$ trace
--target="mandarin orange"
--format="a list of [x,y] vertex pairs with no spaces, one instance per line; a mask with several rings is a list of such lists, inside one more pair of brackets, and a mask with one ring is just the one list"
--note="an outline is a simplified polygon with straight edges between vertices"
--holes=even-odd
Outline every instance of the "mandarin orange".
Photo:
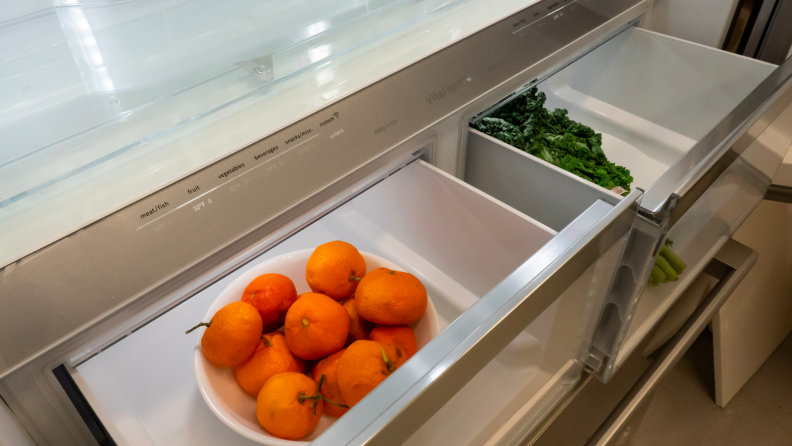
[[259,422],[264,429],[271,434],[284,439],[297,440],[309,435],[315,428],[321,418],[324,407],[324,402],[316,397],[318,384],[306,375],[294,372],[285,372],[274,375],[263,386],[257,398],[256,415]]
[[308,360],[322,358],[343,348],[349,332],[349,315],[342,305],[329,297],[318,293],[303,293],[291,307],[286,315],[285,328],[286,341],[289,348],[296,356]]
[[[415,335],[413,331],[409,326],[405,325],[396,326],[378,325],[370,333],[369,339],[387,344],[392,345],[397,349],[397,356],[394,360],[395,363],[403,362],[413,356],[417,351],[417,345]],[[404,356],[404,361],[401,361],[402,351]]]
[[348,345],[357,340],[367,340],[374,324],[360,317],[355,301],[354,296],[342,301],[342,305],[346,310],[349,315],[350,322],[349,333],[346,343]]
[[245,289],[242,295],[241,301],[251,304],[257,309],[262,319],[264,332],[271,332],[283,326],[288,309],[297,300],[297,293],[294,283],[286,276],[279,274],[272,273],[257,276]]
[[366,264],[365,260],[358,250],[351,244],[341,241],[334,241],[318,246],[312,253],[307,263],[306,270],[306,278],[309,286],[313,292],[327,295],[338,302],[354,294],[359,282],[366,274]]
[[408,324],[422,318],[428,304],[428,299],[425,287],[417,278],[410,273],[395,271],[385,268],[377,268],[363,278],[355,293],[356,304],[359,313],[364,319],[378,324],[389,325],[399,325]]
[[262,333],[263,323],[257,310],[252,305],[238,301],[228,304],[217,311],[209,323],[201,323],[186,332],[189,333],[201,326],[207,326],[201,340],[202,351],[209,361],[220,367],[233,367],[247,360],[255,350]]
[[[324,397],[333,402],[342,405],[346,404],[340,391],[338,384],[338,377],[337,373],[339,361],[346,349],[343,349],[323,359],[314,367],[313,374],[313,378],[318,384],[323,374],[325,378],[321,392]],[[333,416],[342,416],[350,409],[331,404],[325,404],[324,409],[327,414]]]
[[286,345],[285,336],[282,332],[278,331],[261,336],[256,350],[245,362],[233,368],[235,378],[242,388],[249,394],[256,397],[267,380],[278,373],[287,372],[295,372],[302,373],[304,369],[304,362],[293,355]]
[[393,350],[391,346],[376,341],[362,340],[353,343],[347,348],[338,363],[338,383],[341,394],[348,406],[353,407],[378,385],[397,369],[391,359],[393,355]]

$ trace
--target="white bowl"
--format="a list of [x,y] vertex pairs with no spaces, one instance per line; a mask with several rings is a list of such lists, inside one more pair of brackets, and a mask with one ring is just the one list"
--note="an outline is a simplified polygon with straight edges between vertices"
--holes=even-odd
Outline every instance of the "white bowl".
[[[324,415],[313,433],[301,441],[291,441],[272,436],[261,427],[256,418],[256,399],[243,391],[234,378],[232,368],[220,368],[208,361],[202,353],[200,344],[205,328],[197,329],[194,362],[197,381],[202,397],[214,414],[231,429],[252,440],[269,446],[290,446],[307,445],[329,427],[338,418]],[[305,278],[305,267],[313,249],[306,249],[285,254],[256,266],[239,277],[223,290],[207,311],[204,321],[210,320],[219,309],[230,303],[241,299],[242,293],[249,283],[260,275],[268,273],[278,273],[289,277],[294,283],[298,294],[311,291]],[[437,313],[430,297],[424,317],[410,325],[415,332],[418,349],[422,347],[435,337],[438,331]],[[403,269],[389,261],[373,254],[361,252],[366,262],[368,272],[381,267],[403,271]]]

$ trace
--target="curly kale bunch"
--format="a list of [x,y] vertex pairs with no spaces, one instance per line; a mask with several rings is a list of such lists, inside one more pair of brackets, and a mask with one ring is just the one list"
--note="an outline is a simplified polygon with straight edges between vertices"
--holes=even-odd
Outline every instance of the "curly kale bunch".
[[628,169],[609,162],[602,150],[602,134],[594,132],[591,128],[568,118],[566,109],[557,109],[551,112],[543,107],[547,96],[533,87],[527,93],[505,105],[487,117],[470,126],[480,131],[607,189],[620,186],[629,192],[633,179]]

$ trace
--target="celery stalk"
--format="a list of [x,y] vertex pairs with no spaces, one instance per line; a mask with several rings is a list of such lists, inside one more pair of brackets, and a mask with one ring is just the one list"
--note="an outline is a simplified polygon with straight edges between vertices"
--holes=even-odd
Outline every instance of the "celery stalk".
[[677,274],[681,274],[685,270],[687,266],[671,249],[665,246],[660,249],[659,253],[664,257]]
[[668,278],[668,280],[673,282],[678,280],[678,276],[676,272],[670,265],[666,258],[659,254],[656,258],[656,264]]

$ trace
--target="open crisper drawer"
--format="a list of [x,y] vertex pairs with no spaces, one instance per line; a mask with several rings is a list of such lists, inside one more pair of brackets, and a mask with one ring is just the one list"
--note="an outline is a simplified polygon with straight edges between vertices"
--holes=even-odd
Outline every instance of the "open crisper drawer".
[[[184,336],[184,329],[203,317],[208,306],[229,283],[256,264],[288,252],[339,239],[354,243],[358,248],[392,260],[420,278],[438,310],[443,332],[320,437],[324,423],[313,436],[321,444],[357,443],[366,425],[381,423],[393,445],[399,436],[409,444],[474,444],[521,435],[530,430],[579,379],[583,366],[580,360],[597,305],[601,305],[601,277],[610,276],[637,206],[624,205],[637,197],[631,196],[617,207],[600,200],[588,209],[570,211],[566,203],[559,201],[552,207],[561,214],[579,211],[580,216],[560,233],[421,161],[408,165],[263,255],[72,370],[73,378],[117,444],[191,445],[198,441],[205,444],[251,444],[248,440],[223,425],[201,400],[193,369],[194,336]],[[435,395],[430,404],[410,393],[422,386],[428,394],[441,389],[448,395]],[[553,286],[533,296],[529,288],[540,282]],[[410,421],[387,412],[401,404]],[[519,313],[504,314],[516,300],[524,305]],[[446,363],[457,351],[464,368]],[[481,336],[477,345],[467,344]]]
[[[646,191],[641,204],[641,217],[636,219],[625,258],[620,263],[626,270],[615,280],[607,300],[615,306],[602,315],[603,328],[609,319],[618,317],[619,333],[609,329],[599,333],[600,351],[593,351],[589,365],[594,373],[606,382],[625,358],[655,324],[719,248],[718,242],[727,238],[758,203],[792,140],[789,85],[792,64],[780,67],[635,28],[629,28],[582,57],[538,82],[532,82],[474,118],[474,123],[492,115],[533,85],[546,95],[546,109],[567,108],[570,118],[589,126],[603,135],[602,149],[612,162],[629,168],[634,178],[632,186]],[[465,181],[556,229],[569,220],[558,215],[544,217],[535,211],[558,199],[584,206],[599,194],[616,195],[473,129],[469,132]],[[657,250],[666,238],[673,240],[673,249],[690,266],[679,281],[643,290]],[[567,176],[567,182],[585,184],[591,192],[574,194],[548,186],[545,178]]]

